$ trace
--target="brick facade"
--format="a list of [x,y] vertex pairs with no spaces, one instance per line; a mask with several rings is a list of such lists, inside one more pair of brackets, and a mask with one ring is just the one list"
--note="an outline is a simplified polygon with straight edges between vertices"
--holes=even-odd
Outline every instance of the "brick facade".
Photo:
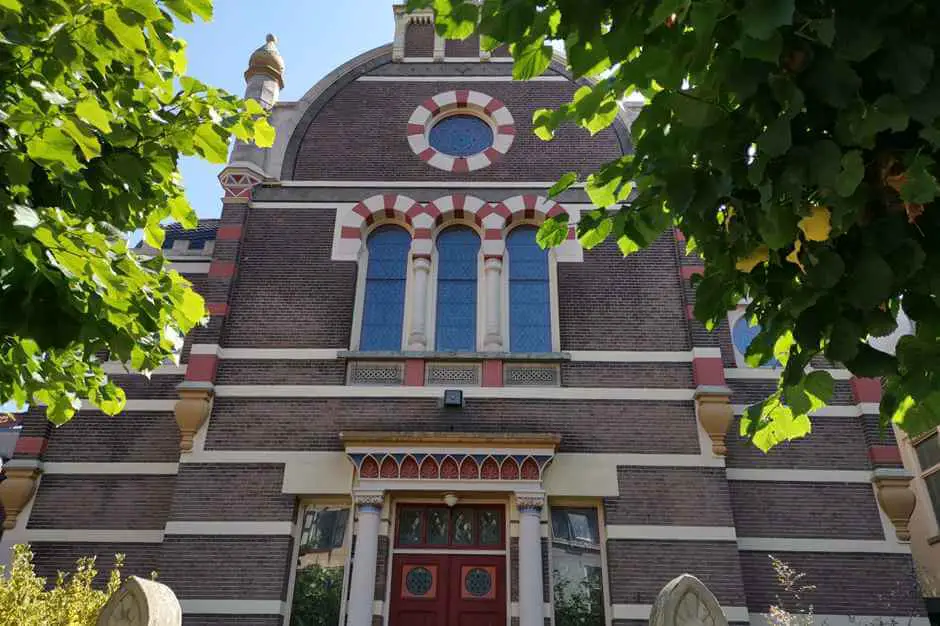
[[[838,380],[833,405],[840,414],[814,418],[812,436],[763,454],[729,427],[726,455],[716,455],[698,420],[695,398],[704,353],[735,406],[761,400],[776,382],[738,373],[727,322],[710,334],[688,316],[694,301],[688,271],[696,262],[669,231],[647,249],[624,259],[612,241],[554,265],[559,353],[514,357],[517,362],[558,367],[559,380],[545,387],[503,388],[500,368],[507,355],[401,353],[375,356],[403,366],[400,384],[347,386],[347,363],[370,358],[352,353],[360,264],[335,258],[341,220],[368,196],[405,194],[420,206],[445,195],[468,194],[494,205],[516,195],[545,195],[544,185],[568,170],[588,173],[631,148],[622,122],[592,138],[580,129],[566,127],[548,144],[532,135],[532,111],[564,103],[578,87],[553,65],[542,82],[509,82],[509,63],[395,63],[388,50],[348,69],[280,130],[291,133],[283,158],[249,199],[226,197],[213,248],[202,254],[210,269],[192,277],[213,315],[186,339],[182,357],[187,374],[114,375],[133,404],[117,418],[86,409],[72,422],[53,430],[35,409],[27,416],[18,458],[60,467],[43,476],[23,531],[168,530],[160,542],[102,543],[45,539],[35,542],[37,567],[48,575],[84,554],[106,555],[126,551],[128,573],[158,572],[184,602],[290,602],[299,506],[318,499],[348,501],[354,487],[351,466],[347,477],[318,474],[345,450],[340,433],[375,431],[402,434],[433,432],[474,437],[505,434],[561,436],[556,452],[606,483],[578,485],[578,476],[546,478],[548,504],[601,506],[607,610],[619,615],[645,610],[665,583],[685,571],[700,577],[735,616],[766,612],[776,591],[766,552],[744,548],[746,542],[779,541],[785,548],[776,554],[808,575],[817,614],[922,616],[911,580],[911,559],[882,520],[868,476],[872,446],[893,445],[893,437],[877,432],[850,380]],[[407,130],[410,113],[434,94],[473,89],[500,100],[513,114],[516,135],[510,151],[490,166],[475,172],[448,172],[430,167],[409,148]],[[480,363],[485,387],[470,386],[461,409],[442,408],[439,394],[424,386],[423,367],[432,361]],[[180,436],[171,406],[180,383],[214,385],[211,414],[190,451],[180,452]],[[380,536],[374,599],[382,604],[372,624],[387,624],[392,528]],[[225,613],[186,612],[185,625],[282,624],[282,615]],[[430,57],[435,49],[432,25],[412,22],[404,31],[404,57]],[[518,538],[507,537],[510,603],[519,602]],[[557,199],[567,211],[590,210],[584,190],[572,188]],[[446,57],[478,55],[478,40],[446,43]],[[855,541],[860,549],[803,547],[796,540]],[[544,600],[551,602],[549,541],[542,542]],[[804,470],[819,472],[818,482],[792,477]],[[509,504],[511,493],[476,491]],[[632,618],[611,621],[616,626],[647,623]],[[727,534],[725,540],[694,535],[704,531]],[[408,489],[389,498],[414,497]],[[319,491],[296,485],[330,485]]]

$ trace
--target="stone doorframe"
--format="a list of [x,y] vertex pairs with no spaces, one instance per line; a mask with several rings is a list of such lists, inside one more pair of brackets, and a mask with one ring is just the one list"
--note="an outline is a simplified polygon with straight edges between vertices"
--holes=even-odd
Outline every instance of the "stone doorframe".
[[544,599],[542,579],[541,520],[545,499],[542,478],[556,451],[561,436],[550,434],[496,433],[492,434],[462,433],[436,433],[340,432],[347,456],[355,468],[353,496],[358,522],[354,551],[347,617],[347,626],[372,626],[381,513],[389,492],[484,493],[513,495],[519,515],[519,586],[518,593],[520,626],[544,626]]

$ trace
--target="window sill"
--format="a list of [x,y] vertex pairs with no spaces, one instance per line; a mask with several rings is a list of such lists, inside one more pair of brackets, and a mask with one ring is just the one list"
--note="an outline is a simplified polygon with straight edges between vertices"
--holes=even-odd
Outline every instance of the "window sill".
[[571,355],[566,352],[449,352],[436,351],[340,351],[337,355],[338,359],[357,360],[361,359],[376,360],[395,360],[410,359],[464,361],[497,360],[507,361],[558,362],[571,361]]

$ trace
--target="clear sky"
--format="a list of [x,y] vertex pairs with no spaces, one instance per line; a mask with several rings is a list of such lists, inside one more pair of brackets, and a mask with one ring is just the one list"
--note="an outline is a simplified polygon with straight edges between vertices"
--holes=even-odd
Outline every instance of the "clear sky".
[[[286,63],[285,87],[281,94],[281,100],[296,100],[330,71],[360,53],[392,41],[394,32],[392,0],[214,0],[215,16],[212,22],[181,25],[177,34],[188,42],[188,75],[241,96],[244,91],[244,73],[251,53],[265,41],[265,35],[270,32],[278,36],[278,47]],[[192,158],[184,161],[181,168],[188,197],[200,217],[217,217],[221,209],[221,189],[216,177],[222,167]]]

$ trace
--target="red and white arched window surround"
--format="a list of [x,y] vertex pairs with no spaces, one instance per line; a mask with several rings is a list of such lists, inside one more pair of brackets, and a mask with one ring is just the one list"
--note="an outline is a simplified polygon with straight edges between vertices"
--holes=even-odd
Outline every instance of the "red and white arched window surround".
[[[568,211],[559,204],[534,195],[515,196],[492,204],[470,195],[452,194],[423,204],[400,194],[373,195],[343,214],[337,225],[333,254],[334,260],[357,260],[360,266],[351,350],[374,350],[378,344],[386,349],[397,342],[387,336],[389,329],[400,334],[399,349],[408,351],[507,352],[514,346],[525,346],[527,352],[554,352],[559,350],[555,262],[580,261],[583,255],[570,226],[568,242],[549,252],[537,249],[530,231],[548,218]],[[514,310],[516,328],[526,315],[549,321],[550,330],[526,341],[512,340]],[[404,293],[399,301],[401,267],[398,259],[405,232],[411,237],[406,261]],[[511,239],[514,243],[507,249],[507,238],[520,226],[529,232],[518,232]],[[512,303],[532,293],[538,302]],[[378,267],[374,255],[381,254],[387,267]],[[514,249],[519,271],[510,271]],[[386,334],[381,339],[369,335],[377,329]],[[547,283],[548,298],[544,297],[546,285],[535,283],[536,278]],[[400,324],[389,318],[400,314]],[[545,312],[535,310],[544,305]],[[522,271],[524,262],[529,271]]]

